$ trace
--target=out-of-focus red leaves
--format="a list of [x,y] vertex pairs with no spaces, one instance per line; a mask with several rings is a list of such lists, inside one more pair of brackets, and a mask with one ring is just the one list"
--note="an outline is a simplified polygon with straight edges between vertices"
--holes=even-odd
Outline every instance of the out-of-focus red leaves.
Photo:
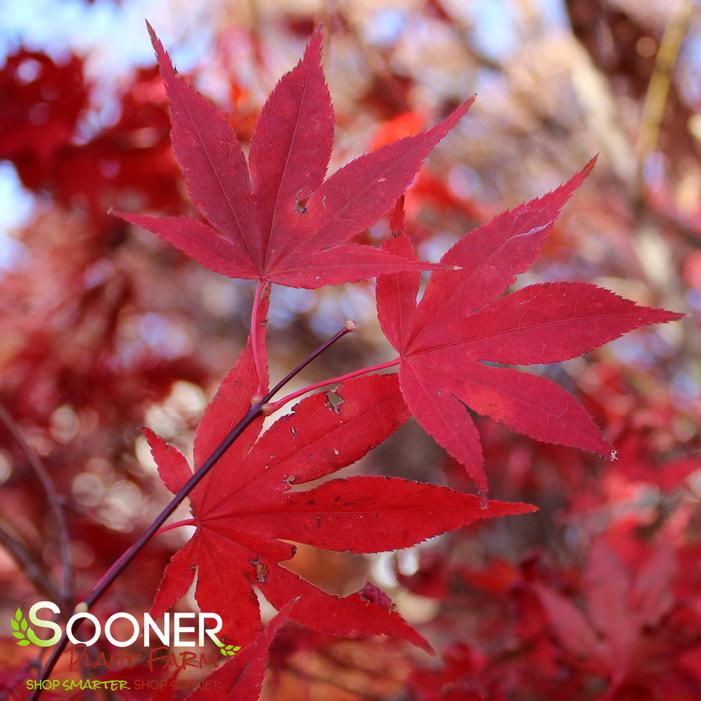
[[61,153],[57,163],[53,186],[59,199],[65,203],[85,207],[96,217],[104,216],[109,207],[134,205],[177,211],[182,207],[182,199],[179,189],[179,172],[170,148],[169,125],[165,96],[155,68],[138,70],[128,89],[122,96],[119,107],[120,115],[116,123],[101,130],[86,143],[73,145]]
[[8,57],[0,73],[0,159],[13,161],[21,173],[38,174],[37,180],[41,181],[51,173],[54,159],[59,151],[72,142],[79,119],[84,113],[89,103],[89,88],[83,74],[83,60],[73,55],[64,63],[58,63],[45,54],[23,49]]
[[66,63],[58,63],[45,54],[23,50],[8,58],[0,73],[0,158],[13,162],[24,186],[37,193],[50,193],[61,204],[86,210],[95,218],[103,218],[110,206],[144,206],[176,211],[181,207],[177,167],[170,148],[168,115],[166,99],[154,68],[138,70],[119,101],[117,120],[86,136],[88,128],[86,116],[90,106],[90,87],[83,75],[83,59],[73,55]]

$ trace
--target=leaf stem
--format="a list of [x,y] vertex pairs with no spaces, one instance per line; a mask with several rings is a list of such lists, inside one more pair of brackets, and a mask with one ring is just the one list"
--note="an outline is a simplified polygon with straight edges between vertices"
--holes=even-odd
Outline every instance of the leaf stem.
[[398,358],[391,361],[361,368],[357,370],[312,384],[295,391],[274,402],[268,404],[265,409],[265,414],[272,414],[286,404],[303,395],[316,389],[333,384],[338,384],[352,378],[372,372],[396,366],[400,363],[400,359]]
[[[202,465],[178,491],[145,531],[113,564],[94,586],[90,592],[76,608],[85,611],[93,606],[135,558],[189,494],[210,471],[234,442],[257,417],[263,413],[263,408],[278,391],[309,364],[336,342],[354,329],[354,324],[347,324],[304,359],[284,377],[259,401],[253,404],[241,420],[236,424]],[[65,632],[53,650],[42,671],[39,681],[43,682],[48,679],[67,645],[68,639]],[[43,692],[40,683],[31,694],[29,701],[37,701]],[[73,627],[75,632],[83,619],[79,619]]]
[[186,526],[196,526],[197,524],[196,519],[184,519],[179,521],[172,523],[162,527],[157,531],[155,535],[157,536],[178,528]]
[[251,314],[250,330],[252,351],[257,380],[257,386],[256,395],[262,395],[265,389],[262,379],[262,373],[259,354],[258,329],[260,323],[259,316],[259,309],[265,290],[267,283],[258,279],[254,297]]

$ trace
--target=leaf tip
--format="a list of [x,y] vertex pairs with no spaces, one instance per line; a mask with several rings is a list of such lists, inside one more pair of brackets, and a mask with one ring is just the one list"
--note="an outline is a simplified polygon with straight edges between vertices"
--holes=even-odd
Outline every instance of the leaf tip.
[[145,20],[147,29],[162,75],[166,81],[175,77],[175,70],[168,54],[165,49],[154,28],[147,20]]
[[152,456],[155,462],[158,463],[156,457],[159,447],[160,442],[161,447],[165,446],[165,441],[156,433],[151,429],[147,427],[143,427],[142,432],[148,444]]
[[666,310],[660,310],[660,314],[661,318],[660,323],[665,323],[680,320],[687,317],[689,314],[679,312],[675,312]]
[[637,307],[640,314],[638,326],[643,326],[655,324],[663,324],[679,320],[684,318],[689,315],[683,313],[670,311],[665,309],[652,307]]
[[163,48],[154,28],[148,20],[149,19],[145,19],[145,24],[153,47],[158,55],[158,46],[162,51]]
[[111,206],[107,211],[107,215],[114,217],[119,218],[130,223],[132,223],[129,218],[131,216],[127,213],[117,209]]
[[320,21],[317,25],[311,35],[307,43],[304,54],[304,60],[309,56],[313,56],[318,58],[319,62],[321,61],[321,56],[324,39],[325,30],[324,23]]
[[116,209],[111,206],[107,212],[108,215],[122,220],[134,226],[142,227],[142,221],[148,218],[148,215],[143,215],[135,214]]
[[597,152],[581,169],[574,174],[570,180],[561,187],[566,188],[569,192],[568,196],[581,185],[589,176],[598,162],[599,155]]
[[582,169],[582,171],[586,176],[593,170],[597,163],[599,158],[599,153],[597,152],[587,163]]
[[302,58],[299,62],[297,68],[308,71],[309,69],[323,73],[322,62],[324,38],[324,27],[323,23],[319,23],[309,37],[304,50]]
[[[494,517],[499,517],[513,515],[521,515],[540,511],[539,507],[533,504],[522,502],[511,502],[489,501],[486,509],[483,509],[485,518]],[[492,510],[492,506],[497,506],[498,508]]]
[[423,132],[430,135],[434,143],[441,141],[457,124],[460,120],[468,111],[473,104],[476,96],[472,95],[459,106],[445,119],[433,127],[427,132]]

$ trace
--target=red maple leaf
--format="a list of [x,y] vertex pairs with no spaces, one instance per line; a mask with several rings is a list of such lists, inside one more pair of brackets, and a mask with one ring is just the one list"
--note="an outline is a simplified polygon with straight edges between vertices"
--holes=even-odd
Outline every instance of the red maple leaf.
[[609,677],[611,686],[604,698],[611,698],[622,684],[651,675],[664,677],[659,668],[669,635],[660,629],[674,604],[673,583],[676,567],[674,551],[666,538],[661,537],[633,577],[618,555],[603,539],[592,545],[585,571],[583,592],[587,607],[587,615],[563,595],[543,585],[536,585],[535,590],[553,632],[565,651],[577,661]]
[[263,630],[258,633],[253,642],[231,660],[209,675],[199,688],[187,697],[187,701],[224,701],[234,698],[238,701],[258,701],[263,684],[269,649],[280,627],[289,619],[290,613],[298,601],[292,600],[280,609],[279,613],[271,619]]
[[[269,650],[279,630],[289,619],[289,612],[298,600],[292,600],[279,611],[256,636],[252,643],[209,675],[186,697],[186,701],[224,701],[234,698],[238,701],[256,701],[260,696],[264,680]],[[177,677],[180,671],[176,671],[167,685],[162,685],[157,694],[152,697],[153,701],[175,701],[176,697],[175,691]]]
[[334,123],[332,106],[321,65],[322,30],[315,31],[299,64],[279,81],[262,110],[250,147],[248,168],[239,141],[224,115],[177,74],[163,46],[149,27],[170,102],[173,147],[184,174],[189,194],[207,222],[185,217],[159,217],[118,213],[126,220],[150,230],[208,268],[229,277],[255,279],[291,286],[313,288],[371,277],[382,272],[436,267],[406,259],[373,247],[350,242],[385,214],[409,184],[432,148],[452,129],[472,104],[472,97],[432,129],[403,139],[356,159],[324,180],[332,148]]
[[[253,639],[261,622],[254,586],[278,609],[292,599],[301,597],[290,614],[291,619],[317,631],[354,638],[380,634],[403,638],[429,650],[429,644],[392,609],[389,600],[372,587],[342,598],[326,593],[279,563],[295,556],[293,541],[331,550],[370,553],[407,547],[433,536],[484,519],[533,511],[534,506],[491,501],[481,506],[480,498],[443,487],[395,478],[364,476],[330,480],[308,490],[297,487],[327,476],[352,463],[392,434],[408,417],[395,375],[371,375],[350,380],[338,386],[333,403],[325,392],[309,396],[258,438],[263,419],[254,422],[189,496],[197,532],[169,562],[151,611],[158,616],[186,594],[197,571],[196,597],[201,609],[219,613],[224,621],[223,636],[243,645]],[[258,383],[250,342],[203,415],[194,439],[194,462],[197,469],[250,407]],[[147,436],[162,479],[171,492],[178,490],[193,473],[181,453],[148,430]]]
[[[464,465],[484,495],[487,485],[479,436],[467,407],[537,440],[580,448],[609,456],[611,448],[584,407],[559,386],[546,378],[484,363],[526,365],[557,362],[583,354],[639,326],[679,319],[682,315],[663,310],[641,307],[602,288],[579,282],[530,285],[504,297],[496,298],[534,261],[562,207],[593,167],[594,160],[558,189],[501,214],[463,237],[442,257],[441,262],[461,269],[435,271],[417,305],[421,273],[412,270],[379,277],[377,287],[378,316],[386,336],[400,355],[400,385],[405,401],[418,422],[457,460]],[[384,243],[385,250],[414,259],[414,249],[407,235],[401,232]]]

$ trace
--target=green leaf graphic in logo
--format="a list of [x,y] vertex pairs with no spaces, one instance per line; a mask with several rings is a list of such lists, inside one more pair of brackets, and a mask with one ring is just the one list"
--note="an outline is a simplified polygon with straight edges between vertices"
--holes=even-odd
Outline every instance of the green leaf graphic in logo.
[[239,645],[225,644],[217,640],[217,644],[221,655],[227,657],[234,657],[241,648]]
[[10,622],[12,630],[12,634],[17,640],[17,646],[25,647],[31,644],[41,647],[47,647],[52,644],[36,636],[33,630],[29,625],[21,609],[18,608]]

